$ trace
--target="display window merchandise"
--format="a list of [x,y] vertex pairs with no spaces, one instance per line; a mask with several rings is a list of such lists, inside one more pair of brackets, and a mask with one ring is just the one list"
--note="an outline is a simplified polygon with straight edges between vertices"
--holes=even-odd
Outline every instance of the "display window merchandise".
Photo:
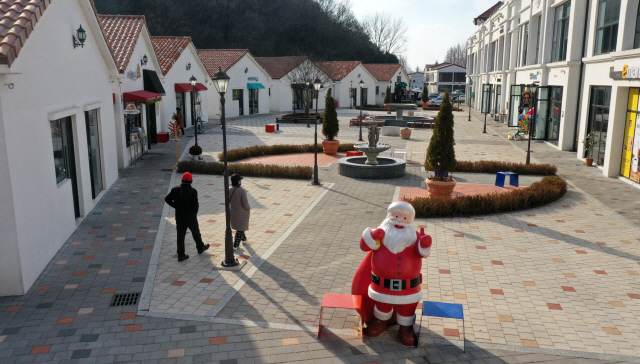
[[639,156],[640,152],[640,120],[637,119],[640,117],[640,107],[639,102],[640,88],[631,88],[629,93],[625,123],[620,172],[621,175],[630,179],[636,182],[640,182],[639,164],[640,160]]

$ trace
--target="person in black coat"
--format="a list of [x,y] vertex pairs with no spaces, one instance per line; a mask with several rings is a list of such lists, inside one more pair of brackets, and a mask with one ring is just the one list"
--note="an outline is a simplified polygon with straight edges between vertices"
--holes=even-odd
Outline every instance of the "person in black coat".
[[208,244],[204,244],[201,237],[197,216],[199,206],[197,192],[191,185],[193,178],[191,173],[186,172],[183,174],[181,186],[173,188],[170,193],[166,196],[165,200],[167,204],[175,209],[175,216],[177,232],[177,245],[178,261],[182,261],[188,259],[189,255],[185,254],[185,238],[187,227],[191,232],[196,244],[198,254],[201,254],[211,246]]

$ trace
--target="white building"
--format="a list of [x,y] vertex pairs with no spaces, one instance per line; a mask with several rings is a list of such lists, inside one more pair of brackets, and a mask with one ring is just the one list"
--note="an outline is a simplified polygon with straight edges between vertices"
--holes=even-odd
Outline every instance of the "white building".
[[[162,85],[162,72],[152,44],[144,16],[130,15],[99,15],[105,37],[109,44],[119,72],[117,82],[113,82],[113,92],[115,96],[114,106],[116,122],[118,161],[119,168],[125,168],[154,143],[157,143],[157,134],[163,124],[161,109],[161,101],[165,91]],[[146,135],[146,140],[142,138]]]
[[118,178],[117,153],[111,78],[117,77],[117,69],[101,29],[91,0],[63,0],[36,4],[16,1],[9,10],[0,13],[0,146],[0,232],[0,296],[25,294],[46,266],[75,230],[82,218],[88,215],[106,191]]
[[[302,92],[296,92],[296,87],[309,88],[306,82],[312,82],[317,78],[323,82],[323,88],[318,96],[318,110],[324,110],[324,98],[329,85],[331,85],[329,78],[325,73],[306,57],[302,56],[293,56],[291,57],[255,57],[255,59],[265,71],[269,74],[271,81],[269,85],[269,90],[270,112],[291,112],[303,109],[302,104]],[[315,111],[315,99],[314,97],[311,109]]]
[[364,64],[364,67],[373,75],[376,80],[375,91],[375,104],[379,106],[383,106],[387,87],[389,86],[392,94],[398,89],[404,87],[405,89],[409,87],[410,81],[409,76],[403,67],[399,64]]
[[465,91],[466,75],[466,68],[450,63],[444,63],[431,66],[425,70],[425,77],[428,84],[428,93],[436,93],[443,94],[447,88],[451,92],[458,90]]
[[[344,108],[349,107],[354,108],[356,106],[372,104],[375,100],[375,88],[377,81],[373,75],[368,71],[360,61],[330,61],[326,62],[316,62],[316,65],[326,73],[332,81],[332,94],[334,99],[338,101],[338,107]],[[361,79],[364,82],[363,91],[358,90]]]
[[[211,49],[207,50],[198,50],[197,52],[211,79],[220,68],[230,77],[227,93],[225,95],[225,117],[234,117],[242,115],[260,114],[269,113],[269,96],[265,84],[269,86],[270,78],[266,71],[258,64],[248,49]],[[207,90],[209,119],[220,119],[220,96],[213,85]]]
[[[186,127],[194,126],[197,120],[208,121],[208,102],[207,91],[208,87],[214,87],[206,70],[199,57],[190,37],[172,36],[152,36],[151,40],[164,77],[163,84],[166,94],[161,103],[162,124],[160,129],[164,132],[168,132],[168,125],[178,106],[183,112]],[[194,96],[193,88],[189,81],[192,76],[197,79]]]
[[410,87],[411,89],[416,88],[424,89],[424,86],[426,86],[426,74],[423,72],[411,72],[413,73],[409,73],[410,83]]

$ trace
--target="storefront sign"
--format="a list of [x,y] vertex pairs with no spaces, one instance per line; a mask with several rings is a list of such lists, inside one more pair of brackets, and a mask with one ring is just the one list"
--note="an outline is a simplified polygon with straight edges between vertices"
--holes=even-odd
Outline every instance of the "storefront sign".
[[259,78],[257,77],[251,76],[253,77],[248,77],[248,81],[252,81],[257,82],[259,81]]
[[640,80],[640,66],[632,66],[624,65],[621,71],[614,71],[613,67],[610,68],[610,78],[614,80]]
[[537,74],[533,73],[530,73],[530,79],[533,80],[537,80]]
[[640,155],[639,157],[640,151],[640,115],[638,115],[636,119],[635,132],[635,138],[633,142],[632,156],[631,168],[633,173],[638,173],[638,165],[640,161]]
[[137,109],[134,103],[128,103],[124,111],[125,116],[126,115],[139,114],[140,112],[141,111]]

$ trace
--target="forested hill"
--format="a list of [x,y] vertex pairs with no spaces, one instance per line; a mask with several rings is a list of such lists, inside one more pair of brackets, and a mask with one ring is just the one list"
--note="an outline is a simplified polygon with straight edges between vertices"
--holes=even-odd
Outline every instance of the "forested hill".
[[93,0],[100,14],[145,15],[152,36],[191,36],[196,47],[200,49],[221,49],[248,48],[254,56],[294,56],[303,55],[318,60],[360,60],[366,63],[398,63],[396,56],[381,51],[370,42],[360,24],[354,16],[347,2],[336,0]]

